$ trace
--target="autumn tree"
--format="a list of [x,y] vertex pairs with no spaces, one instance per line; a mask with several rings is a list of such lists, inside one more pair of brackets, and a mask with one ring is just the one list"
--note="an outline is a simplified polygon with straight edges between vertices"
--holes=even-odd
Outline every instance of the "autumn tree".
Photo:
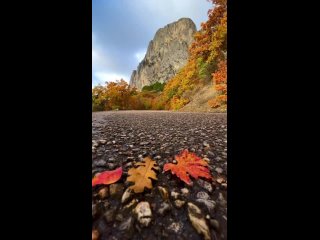
[[[212,81],[212,74],[218,71],[225,71],[220,69],[219,62],[226,61],[227,45],[227,0],[210,0],[214,7],[208,11],[208,20],[201,24],[201,28],[194,36],[194,40],[189,49],[189,57],[187,63],[180,71],[180,72],[167,82],[162,95],[165,103],[166,109],[178,109],[187,104],[190,100],[187,92],[193,89],[194,86],[208,84]],[[213,88],[218,89],[218,93],[220,94],[222,89],[221,88],[225,85],[221,85]],[[223,93],[226,99],[226,90]],[[212,83],[215,84],[215,79]],[[224,97],[220,97],[221,100]]]
[[131,90],[127,82],[122,79],[119,81],[107,83],[107,93],[109,100],[109,106],[113,109],[128,109],[129,101],[129,99],[131,95]]
[[117,109],[122,110],[129,109],[132,105],[132,100],[137,93],[136,89],[129,86],[127,82],[122,79],[115,82],[106,82],[106,86],[100,86],[94,87],[92,91],[93,109],[95,111],[110,110]]
[[227,104],[227,64],[226,60],[224,61],[220,61],[218,67],[217,71],[212,74],[212,79],[214,86],[217,95],[212,99],[208,101],[208,104],[213,108],[217,108],[219,107]]
[[108,100],[106,92],[106,88],[100,85],[98,85],[92,89],[92,110],[95,111],[101,111],[108,110]]

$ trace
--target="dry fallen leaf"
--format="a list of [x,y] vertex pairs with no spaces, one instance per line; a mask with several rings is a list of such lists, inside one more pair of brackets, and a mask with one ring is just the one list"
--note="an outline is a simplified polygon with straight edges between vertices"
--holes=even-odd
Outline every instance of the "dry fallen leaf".
[[92,187],[96,186],[94,185],[102,184],[106,185],[111,184],[116,182],[121,178],[122,172],[122,167],[120,167],[116,169],[111,171],[105,171],[95,176],[92,180]]
[[147,157],[141,162],[139,162],[134,165],[138,168],[132,168],[128,171],[128,175],[129,175],[127,179],[128,182],[132,182],[135,184],[129,187],[129,188],[133,190],[135,193],[139,193],[143,192],[145,187],[150,189],[153,187],[151,179],[157,180],[156,174],[153,170],[159,170],[159,167],[155,166],[156,162],[149,157]]
[[193,178],[198,179],[198,177],[203,177],[210,180],[212,179],[212,177],[208,168],[208,163],[193,153],[191,153],[187,150],[183,150],[180,154],[175,156],[175,158],[177,162],[177,164],[168,163],[164,165],[164,171],[172,170],[171,171],[171,173],[174,174],[187,184],[190,186],[192,182],[189,177],[190,174]]

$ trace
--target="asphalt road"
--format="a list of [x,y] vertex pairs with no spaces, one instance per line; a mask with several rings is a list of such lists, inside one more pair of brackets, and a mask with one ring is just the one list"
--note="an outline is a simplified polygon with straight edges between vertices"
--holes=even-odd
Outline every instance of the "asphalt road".
[[[92,175],[107,170],[112,170],[122,165],[124,172],[123,176],[116,185],[95,187],[92,194],[93,224],[93,234],[101,239],[202,239],[205,234],[197,232],[196,228],[191,222],[188,209],[189,203],[195,204],[201,210],[201,214],[197,214],[200,223],[202,218],[208,227],[208,233],[212,239],[227,239],[227,113],[196,113],[161,111],[110,111],[92,113]],[[127,171],[145,156],[149,156],[156,160],[161,170],[158,174],[158,181],[153,181],[154,188],[130,197],[136,201],[132,206],[130,211],[126,211],[125,204],[121,204],[121,198],[128,185],[126,181]],[[194,152],[209,163],[209,169],[214,178],[212,182],[192,179],[194,184],[189,186],[182,182],[177,177],[162,171],[164,163],[174,162],[174,156],[184,149]],[[142,227],[134,212],[136,203],[146,200],[150,205],[152,216],[151,224],[146,227]],[[160,185],[165,188],[169,195],[169,199],[163,202],[157,190]],[[181,207],[176,206],[176,199],[186,203]],[[187,189],[189,194],[183,194],[180,189]]]

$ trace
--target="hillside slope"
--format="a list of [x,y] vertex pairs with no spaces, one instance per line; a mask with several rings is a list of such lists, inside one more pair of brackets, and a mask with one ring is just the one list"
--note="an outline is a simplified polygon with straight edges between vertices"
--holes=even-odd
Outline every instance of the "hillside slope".
[[208,103],[208,101],[216,96],[216,92],[213,88],[213,84],[209,84],[204,86],[199,86],[195,89],[192,91],[190,99],[191,101],[186,105],[179,110],[179,111],[184,112],[226,112],[226,108],[219,108],[215,109],[210,107]]

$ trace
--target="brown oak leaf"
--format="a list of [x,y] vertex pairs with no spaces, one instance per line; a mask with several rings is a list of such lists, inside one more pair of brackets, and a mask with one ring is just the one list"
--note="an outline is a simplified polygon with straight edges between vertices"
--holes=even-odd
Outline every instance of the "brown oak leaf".
[[156,162],[151,159],[150,157],[146,157],[142,162],[135,163],[135,167],[138,167],[136,168],[131,168],[128,172],[127,182],[132,182],[135,184],[129,187],[129,188],[133,190],[135,193],[139,193],[143,192],[145,187],[150,189],[153,187],[151,179],[156,180],[157,180],[156,174],[154,170],[159,170],[159,167],[155,166]]

